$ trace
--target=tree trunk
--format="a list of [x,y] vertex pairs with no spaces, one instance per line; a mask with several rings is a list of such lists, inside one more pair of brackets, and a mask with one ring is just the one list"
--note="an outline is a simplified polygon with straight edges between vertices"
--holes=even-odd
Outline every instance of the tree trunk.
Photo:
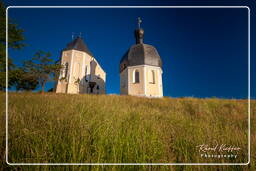
[[42,88],[41,93],[44,94],[44,92],[45,82],[42,82]]

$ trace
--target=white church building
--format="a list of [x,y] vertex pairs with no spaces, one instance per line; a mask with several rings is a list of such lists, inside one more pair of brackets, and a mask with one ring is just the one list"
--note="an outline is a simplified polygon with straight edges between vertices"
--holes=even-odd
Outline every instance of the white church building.
[[56,89],[56,93],[69,93],[76,94],[80,93],[97,94],[105,94],[105,90],[106,74],[86,45],[81,37],[77,37],[77,38],[67,45],[67,47],[62,51],[61,58],[61,63],[63,67],[60,73],[59,79],[57,83]]
[[155,47],[151,45],[143,43],[144,31],[140,26],[141,21],[138,17],[138,27],[135,31],[136,44],[132,45],[124,55],[120,62],[120,95],[131,95],[149,97],[163,97],[162,74],[163,73],[162,68],[162,62],[160,57]]
[[[143,42],[144,34],[144,30],[140,26],[141,21],[138,17],[138,27],[135,31],[136,44],[132,45],[121,59],[119,68],[120,74],[120,95],[130,95],[146,97],[163,97],[162,72],[162,60],[155,47]],[[80,93],[95,94],[106,94],[105,90],[106,74],[86,45],[81,37],[78,37],[70,43],[67,46],[62,52],[61,57],[61,63],[63,67],[60,73],[56,88],[56,93],[69,93],[76,94]]]

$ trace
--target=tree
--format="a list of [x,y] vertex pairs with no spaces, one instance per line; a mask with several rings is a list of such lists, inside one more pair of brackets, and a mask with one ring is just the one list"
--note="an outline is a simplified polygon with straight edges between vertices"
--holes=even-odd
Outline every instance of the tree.
[[[6,15],[4,3],[0,1],[0,90],[4,90],[6,86],[6,51],[5,53],[6,47]],[[20,49],[26,45],[21,42],[24,40],[23,33],[24,31],[17,26],[12,20],[13,19],[8,18],[8,47],[12,49]],[[10,58],[8,56],[8,77],[9,77],[8,81],[8,85],[9,87],[13,85],[13,72],[12,72],[15,67],[15,66]]]
[[41,92],[44,93],[45,84],[52,79],[58,70],[59,67],[60,69],[60,64],[56,64],[52,59],[50,59],[51,54],[48,52],[44,52],[40,50],[41,51],[36,52],[32,60],[25,61],[24,66],[25,66],[25,70],[27,73],[31,73],[37,80],[41,87]]
[[24,71],[24,68],[20,68],[22,67],[18,68],[14,70],[13,71],[13,86],[15,86],[16,90],[16,91],[23,90],[28,91],[35,90],[39,83],[38,82],[36,77],[32,74]]

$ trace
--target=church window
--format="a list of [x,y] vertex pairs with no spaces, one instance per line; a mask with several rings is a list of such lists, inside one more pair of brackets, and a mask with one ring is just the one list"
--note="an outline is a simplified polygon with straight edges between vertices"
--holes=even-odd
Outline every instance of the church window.
[[86,65],[85,67],[85,80],[87,83],[89,79],[88,76],[87,71],[88,67]]
[[140,81],[139,75],[139,71],[137,70],[134,71],[133,79],[133,83],[139,83]]
[[87,75],[87,66],[85,66],[85,75]]
[[68,73],[68,63],[66,61],[65,65],[64,74],[64,78],[66,78]]
[[154,84],[155,84],[155,74],[154,70],[150,70],[148,73],[148,75],[149,83]]

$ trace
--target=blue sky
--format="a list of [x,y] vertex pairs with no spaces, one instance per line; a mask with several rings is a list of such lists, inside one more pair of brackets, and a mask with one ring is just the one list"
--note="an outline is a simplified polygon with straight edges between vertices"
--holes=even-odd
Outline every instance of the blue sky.
[[[52,58],[56,60],[60,57],[61,50],[71,41],[72,32],[75,32],[78,36],[80,31],[84,40],[93,54],[107,74],[106,90],[108,94],[113,93],[119,94],[119,63],[121,58],[131,45],[135,44],[134,30],[137,26],[136,20],[138,16],[143,19],[142,27],[145,31],[144,39],[144,43],[154,45],[161,56],[163,63],[163,80],[164,96],[179,97],[187,96],[202,97],[243,98],[247,98],[248,94],[248,13],[247,8],[235,9],[160,9],[158,8],[146,9],[57,9],[35,9],[9,9],[9,16],[24,30],[25,42],[27,45],[24,49],[17,51],[10,50],[10,54],[15,63],[19,65],[25,60],[30,59],[36,51],[41,50],[52,52]],[[52,87],[54,83],[47,83],[46,90]],[[12,2],[11,5],[25,5]],[[251,86],[255,85],[253,78]],[[34,5],[47,5],[45,4],[31,4]],[[255,69],[252,67],[252,76]],[[255,97],[254,91],[251,96]],[[252,58],[252,65],[254,61]]]

